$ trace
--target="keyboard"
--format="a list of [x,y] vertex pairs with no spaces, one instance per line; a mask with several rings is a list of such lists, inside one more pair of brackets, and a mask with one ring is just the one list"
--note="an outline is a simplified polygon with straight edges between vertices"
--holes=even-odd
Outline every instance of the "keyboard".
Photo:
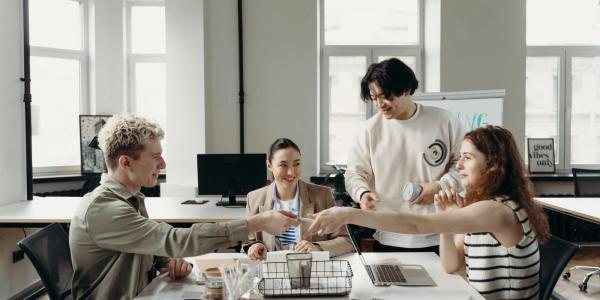
[[381,282],[407,282],[401,271],[398,265],[375,265],[370,267],[374,270],[375,275],[376,273],[377,279]]

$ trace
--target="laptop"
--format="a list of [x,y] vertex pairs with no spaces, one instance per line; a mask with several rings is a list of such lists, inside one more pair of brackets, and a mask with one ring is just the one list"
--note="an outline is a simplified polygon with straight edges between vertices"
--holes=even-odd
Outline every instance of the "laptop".
[[358,243],[357,238],[353,233],[358,227],[357,225],[349,224],[346,227],[353,245],[357,253],[371,280],[375,286],[388,286],[392,285],[409,286],[436,286],[436,284],[422,265],[392,264],[376,264],[368,265],[363,256]]

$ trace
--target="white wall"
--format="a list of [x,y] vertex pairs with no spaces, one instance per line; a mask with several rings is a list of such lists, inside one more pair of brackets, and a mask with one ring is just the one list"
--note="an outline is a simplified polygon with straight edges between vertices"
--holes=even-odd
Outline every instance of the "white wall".
[[525,103],[525,74],[526,52],[525,28],[526,6],[525,1],[517,0],[507,0],[503,1],[491,0],[472,1],[468,0],[455,0],[451,1],[441,1],[441,82],[440,91],[478,90],[491,89],[506,89],[503,123],[514,135],[520,150],[524,151]]
[[[272,142],[279,137],[287,137],[295,141],[302,150],[303,166],[303,178],[317,174],[317,119],[317,80],[318,67],[317,28],[317,1],[273,0],[244,1],[244,68],[246,100],[245,107],[245,153],[265,153]],[[235,153],[239,151],[237,43],[237,6],[234,0],[207,1],[205,14],[206,22],[206,53],[207,151],[213,153]]]
[[166,143],[169,155],[167,165],[168,174],[166,187],[173,185],[195,186],[197,181],[196,168],[196,154],[205,152],[205,115],[204,84],[204,48],[203,1],[191,0],[165,1],[166,19],[167,106]]
[[[205,67],[206,149],[207,153],[238,153],[240,148],[239,143],[239,111],[238,92],[239,88],[238,65],[237,0],[226,0],[212,1],[205,1],[204,19],[205,55],[204,59]],[[249,1],[245,1],[244,5],[250,5]]]
[[112,114],[126,110],[125,101],[125,50],[123,30],[124,26],[123,19],[122,4],[123,0],[92,0],[88,2],[89,8],[89,22],[88,29],[90,40],[88,47],[90,54],[89,58],[90,80],[90,97],[91,101],[90,114]]
[[[19,78],[23,76],[22,8],[20,0],[2,0],[0,4],[0,53],[0,139],[3,148],[0,152],[0,164],[4,170],[0,174],[0,205],[26,199],[25,148],[25,137],[23,91],[23,85]],[[27,259],[12,264],[12,251],[17,248],[16,243],[24,237],[21,229],[9,229],[1,228],[0,233],[0,299],[8,298],[40,279],[30,263]]]

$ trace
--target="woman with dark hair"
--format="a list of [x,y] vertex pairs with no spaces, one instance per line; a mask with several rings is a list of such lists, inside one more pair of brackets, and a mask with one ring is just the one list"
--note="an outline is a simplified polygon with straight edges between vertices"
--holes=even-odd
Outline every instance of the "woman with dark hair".
[[462,144],[457,168],[466,193],[464,198],[453,191],[443,191],[434,196],[435,214],[421,215],[406,213],[378,212],[344,208],[331,208],[315,215],[316,219],[309,231],[321,234],[336,230],[346,223],[404,233],[440,233],[440,256],[444,269],[449,273],[457,271],[466,265],[469,282],[480,294],[489,299],[537,298],[539,286],[539,243],[545,242],[549,234],[549,226],[542,208],[534,203],[532,184],[526,176],[524,164],[512,135],[508,130],[495,126],[487,126],[467,133]]
[[[279,138],[270,146],[267,163],[267,167],[274,177],[271,185],[250,192],[247,196],[248,203],[245,216],[252,216],[268,210],[282,210],[294,212],[298,217],[305,217],[331,207],[336,206],[331,191],[328,187],[307,183],[301,180],[301,155],[299,147],[292,141],[286,138]],[[345,230],[336,231],[329,235],[310,235],[305,231],[311,223],[303,222],[297,227],[289,227],[286,232],[276,236],[271,235],[265,232],[260,232],[250,235],[248,244],[243,247],[251,259],[265,259],[267,251],[280,250],[311,251],[329,251],[330,256],[337,256],[354,250]]]

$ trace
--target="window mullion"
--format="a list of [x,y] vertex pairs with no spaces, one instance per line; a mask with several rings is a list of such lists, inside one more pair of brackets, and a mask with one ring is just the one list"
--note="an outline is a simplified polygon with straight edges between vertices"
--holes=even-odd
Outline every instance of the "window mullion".
[[135,91],[136,74],[135,70],[136,64],[139,62],[130,56],[130,58],[128,64],[129,73],[128,80],[129,99],[127,103],[127,108],[128,112],[133,113],[135,113],[136,102]]
[[562,141],[560,144],[561,152],[563,153],[561,162],[558,168],[565,170],[569,170],[571,166],[571,111],[572,78],[571,73],[571,54],[565,49],[561,55],[561,83],[562,92],[560,93],[561,101],[563,107],[559,122],[561,128],[560,133],[562,137]]
[[329,152],[329,111],[331,96],[329,93],[330,89],[329,68],[329,56],[331,55],[328,51],[324,50],[321,53],[321,90],[320,94],[321,102],[321,118],[320,116],[321,126],[320,131],[321,137],[320,158],[321,156],[320,167],[321,171],[325,168],[325,164],[330,161]]
[[91,108],[90,110],[91,105],[90,100],[89,85],[90,87],[89,80],[90,77],[89,72],[89,68],[87,56],[86,54],[82,54],[79,59],[80,69],[80,77],[79,75],[80,83],[80,114],[86,114],[91,113]]
[[[366,108],[366,119],[368,119],[372,117],[376,112],[376,110],[375,105],[371,102],[367,102],[366,104],[365,102]],[[377,57],[376,57],[378,54],[376,50],[372,48],[370,50],[370,56],[367,57],[367,66],[369,66],[373,63],[377,61]]]

